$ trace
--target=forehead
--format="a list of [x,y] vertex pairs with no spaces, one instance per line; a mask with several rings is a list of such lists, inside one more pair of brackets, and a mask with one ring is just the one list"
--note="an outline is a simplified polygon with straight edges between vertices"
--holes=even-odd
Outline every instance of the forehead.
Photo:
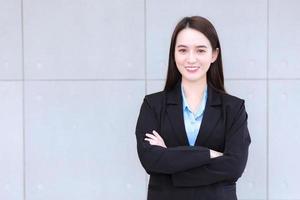
[[205,45],[205,46],[209,47],[211,46],[209,41],[207,37],[202,33],[201,32],[194,29],[189,28],[185,28],[178,33],[176,40],[176,46],[180,45],[189,46],[189,47]]

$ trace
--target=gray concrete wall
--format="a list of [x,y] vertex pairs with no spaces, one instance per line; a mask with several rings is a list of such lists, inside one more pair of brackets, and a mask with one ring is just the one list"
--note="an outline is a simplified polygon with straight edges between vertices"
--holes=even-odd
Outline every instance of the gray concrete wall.
[[139,109],[145,94],[162,90],[167,68],[168,52],[171,34],[175,24],[184,16],[199,15],[206,17],[214,23],[220,37],[224,61],[225,84],[229,93],[245,99],[249,118],[249,127],[252,138],[248,165],[244,174],[238,183],[238,196],[242,199],[254,200],[277,199],[300,199],[298,167],[300,163],[298,157],[300,141],[299,131],[300,71],[299,61],[300,43],[300,1],[294,0],[212,1],[196,0],[100,0],[0,0],[0,166],[0,200],[51,200],[55,199],[72,200],[118,200],[139,200],[146,199],[147,176],[141,166],[137,157],[134,131]]

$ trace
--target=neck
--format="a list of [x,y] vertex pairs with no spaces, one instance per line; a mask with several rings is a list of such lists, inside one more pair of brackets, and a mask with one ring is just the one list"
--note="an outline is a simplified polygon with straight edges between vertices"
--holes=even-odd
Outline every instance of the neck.
[[185,96],[188,98],[201,98],[203,94],[205,87],[207,86],[206,77],[204,78],[206,79],[202,79],[198,81],[193,82],[182,79],[182,83],[184,90]]

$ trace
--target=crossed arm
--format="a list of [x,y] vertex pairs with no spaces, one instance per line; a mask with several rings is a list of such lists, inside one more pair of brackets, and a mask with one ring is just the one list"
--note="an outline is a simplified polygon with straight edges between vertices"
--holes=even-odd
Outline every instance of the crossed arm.
[[180,146],[167,148],[161,136],[155,130],[159,130],[158,121],[155,116],[154,112],[146,98],[145,98],[143,103],[141,109],[136,129],[137,145],[139,157],[141,162],[148,174],[155,173],[171,174],[173,183],[176,186],[186,186],[184,187],[206,185],[225,180],[236,180],[241,176],[246,164],[248,153],[248,147],[250,143],[250,138],[247,127],[247,114],[245,110],[244,103],[241,107],[235,118],[235,122],[230,129],[230,132],[226,134],[226,141],[224,153],[220,153],[204,147],[198,146]]
[[[164,148],[168,148],[167,147],[164,142],[163,138],[159,135],[160,134],[156,132],[158,131],[153,130],[152,133],[154,134],[146,133],[145,136],[146,136],[145,139],[147,142],[148,140],[151,145],[153,145],[160,146]],[[210,149],[209,150],[210,154],[210,158],[215,158],[223,155],[223,153]]]

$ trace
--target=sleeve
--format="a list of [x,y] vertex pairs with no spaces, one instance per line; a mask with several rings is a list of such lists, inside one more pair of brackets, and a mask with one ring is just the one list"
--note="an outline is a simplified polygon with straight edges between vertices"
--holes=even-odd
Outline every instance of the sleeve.
[[186,170],[201,166],[210,162],[210,156],[209,149],[204,147],[194,146],[181,146],[165,148],[159,146],[151,145],[148,141],[144,140],[146,132],[150,133],[154,130],[159,131],[159,122],[155,113],[146,97],[146,96],[141,107],[136,127],[136,131],[137,149],[139,158],[142,165],[148,174],[155,173],[172,174],[177,172]]
[[248,150],[251,140],[247,126],[247,120],[248,116],[245,110],[244,101],[235,117],[233,124],[226,135],[225,140],[225,147],[223,156],[214,159],[208,164],[203,166],[188,170],[173,174],[172,179],[174,186],[183,187],[192,187],[213,184],[222,181],[236,181],[242,174],[245,168],[247,162],[248,154]]

